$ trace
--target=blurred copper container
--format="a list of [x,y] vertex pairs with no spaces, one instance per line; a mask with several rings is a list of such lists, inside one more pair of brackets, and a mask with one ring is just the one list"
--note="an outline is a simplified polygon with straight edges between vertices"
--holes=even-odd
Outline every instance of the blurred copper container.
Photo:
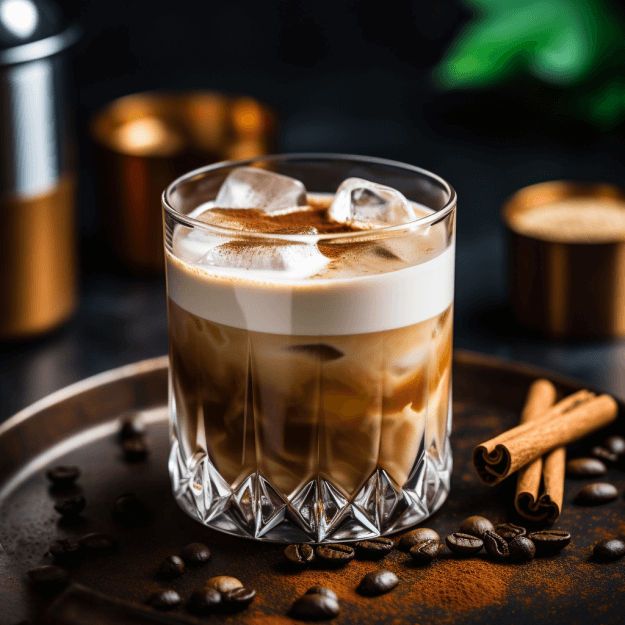
[[272,151],[275,138],[275,117],[268,108],[251,98],[228,96],[218,93],[198,91],[181,93],[151,92],[127,96],[114,101],[97,114],[92,122],[91,131],[97,150],[97,170],[100,210],[110,243],[118,257],[128,266],[137,270],[163,270],[162,222],[160,196],[164,188],[174,179],[186,171],[215,161],[248,158]]
[[585,184],[562,181],[554,181],[529,186],[515,193],[503,206],[503,218],[508,229],[509,247],[509,283],[512,306],[518,322],[554,337],[608,337],[625,336],[625,191],[614,186],[603,184]]

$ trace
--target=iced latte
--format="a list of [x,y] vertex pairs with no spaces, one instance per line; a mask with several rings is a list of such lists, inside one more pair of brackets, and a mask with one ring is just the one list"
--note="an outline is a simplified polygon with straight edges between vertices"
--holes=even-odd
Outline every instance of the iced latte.
[[[281,168],[282,158],[207,170],[198,177],[175,182],[166,195],[166,250],[171,371],[170,396],[174,440],[170,464],[175,494],[183,508],[208,525],[242,535],[281,540],[335,540],[361,538],[392,532],[422,520],[441,504],[448,490],[451,460],[449,446],[453,279],[453,193],[441,180],[438,192],[427,186],[413,198],[388,185],[369,161],[310,162],[303,161]],[[333,189],[324,184],[323,168],[349,171],[371,170],[371,178],[348,175]]]

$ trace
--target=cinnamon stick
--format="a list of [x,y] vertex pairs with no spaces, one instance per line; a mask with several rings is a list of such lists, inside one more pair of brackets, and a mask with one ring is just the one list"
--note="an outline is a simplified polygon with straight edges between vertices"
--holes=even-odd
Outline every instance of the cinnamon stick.
[[[558,447],[543,457],[538,458],[520,469],[518,473],[516,493],[514,502],[515,508],[521,517],[534,522],[546,521],[550,523],[555,522],[561,513],[564,489],[565,465],[566,452],[564,447]],[[557,393],[553,384],[547,380],[539,379],[531,385],[520,421],[526,423],[540,418],[555,402]]]
[[519,425],[476,447],[473,456],[474,464],[482,480],[489,485],[496,485],[513,473],[552,450],[574,441],[614,421],[618,412],[617,402],[608,395],[596,396],[588,391],[580,391],[565,398],[543,413],[541,417]]

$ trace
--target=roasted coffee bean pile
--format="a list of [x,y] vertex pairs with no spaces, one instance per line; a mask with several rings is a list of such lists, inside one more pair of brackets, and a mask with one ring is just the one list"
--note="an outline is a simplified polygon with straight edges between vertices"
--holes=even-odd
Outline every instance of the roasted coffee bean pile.
[[[603,477],[607,472],[609,467],[615,467],[625,469],[625,437],[617,435],[612,435],[605,438],[602,444],[592,447],[589,456],[571,459],[567,462],[566,471],[568,477],[576,479],[585,479]],[[616,487],[610,482],[597,481],[584,485],[577,493],[574,499],[575,504],[581,506],[598,506],[607,504],[618,499],[619,493]],[[625,546],[621,553],[618,546],[624,542],[620,539],[615,538],[601,541],[595,545],[593,552],[593,559],[598,562],[607,562],[619,559],[625,555]]]
[[[526,563],[537,557],[554,557],[571,542],[571,533],[561,529],[547,529],[530,532],[523,526],[508,522],[495,524],[484,516],[473,515],[462,521],[457,530],[442,538],[435,529],[420,527],[406,533],[396,541],[390,538],[378,537],[352,543],[308,544],[291,544],[284,549],[284,558],[293,571],[311,567],[323,570],[340,569],[354,560],[380,561],[396,548],[408,555],[406,562],[414,566],[427,566],[436,561],[446,549],[455,558],[485,557],[494,562]],[[232,575],[217,575],[209,578],[185,597],[176,589],[164,587],[146,597],[146,604],[159,611],[175,610],[182,606],[195,616],[229,613],[245,610],[254,600],[257,592]],[[43,594],[55,594],[64,589],[70,581],[70,571],[78,562],[116,551],[118,541],[107,533],[91,532],[78,537],[59,537],[50,544],[45,555],[49,563],[28,570],[28,580],[33,589]],[[59,524],[80,521],[88,503],[79,486],[80,468],[73,466],[58,466],[45,472],[55,501],[54,508],[60,517]],[[567,475],[577,479],[597,478],[606,474],[609,466],[625,466],[625,438],[611,435],[591,451],[591,456],[568,460]],[[340,614],[339,598],[333,590],[324,586],[313,586],[291,604],[289,616],[305,621],[333,619]],[[180,578],[191,568],[199,569],[211,560],[211,550],[204,543],[194,542],[181,547],[178,552],[167,556],[151,573],[159,580],[170,581]],[[121,528],[141,527],[151,521],[150,511],[134,493],[124,493],[113,502],[112,517]],[[118,437],[127,461],[136,461],[146,457],[145,430],[139,418],[129,417],[122,422]],[[375,597],[392,591],[401,582],[396,572],[381,568],[367,572],[354,590],[365,597]],[[574,500],[577,505],[602,505],[618,498],[618,490],[609,482],[592,482],[581,487]],[[590,558],[596,563],[609,563],[625,557],[625,540],[610,537],[595,544]]]
[[[35,590],[47,593],[56,593],[63,589],[70,581],[69,569],[84,560],[90,560],[95,557],[113,553],[117,547],[117,540],[109,534],[100,532],[90,532],[78,537],[62,537],[53,541],[43,556],[54,564],[46,564],[30,569],[27,573],[28,581]],[[81,471],[77,466],[59,465],[46,471],[45,476],[50,483],[49,493],[54,499],[54,509],[60,517],[58,523],[60,527],[79,525],[88,522],[82,515],[88,505],[79,483]],[[145,524],[149,518],[147,508],[134,494],[128,493],[116,498],[111,512],[113,517],[120,525],[133,527]],[[120,428],[119,441],[136,440],[144,435],[143,426],[135,420],[124,422]],[[161,597],[152,596],[151,603],[163,606],[174,603],[173,594],[162,593]]]
[[[189,597],[186,603],[187,610],[197,616],[203,616],[215,613],[232,612],[243,610],[249,606],[256,596],[256,590],[247,587],[237,578],[226,575],[220,575],[209,578],[202,587],[194,590]],[[187,567],[197,568],[204,565],[210,560],[212,555],[210,550],[204,543],[194,542],[181,548],[179,554],[174,554],[167,556],[156,570],[156,577],[165,580],[173,580],[184,575]],[[174,589],[164,589],[148,597],[147,603],[158,610],[168,610],[176,609],[183,601]]]
[[[584,479],[601,477],[606,474],[609,466],[617,466],[625,469],[625,438],[617,435],[611,435],[604,439],[603,444],[592,448],[589,457],[581,457],[570,459],[567,463],[566,468],[567,476],[576,479]],[[573,502],[582,506],[593,506],[605,504],[615,500],[618,496],[618,491],[613,484],[606,482],[594,482],[581,487]]]
[[[446,548],[457,558],[474,557],[482,551],[492,562],[526,563],[537,556],[541,557],[554,556],[568,545],[571,539],[569,532],[559,529],[553,529],[530,532],[524,527],[513,523],[500,523],[496,525],[483,516],[473,515],[462,522],[458,531],[451,533],[443,541],[437,531],[430,528],[418,528],[402,535],[394,546],[392,539],[382,538],[357,542],[352,545],[340,544],[320,545],[316,547],[306,544],[292,544],[283,549],[285,560],[294,568],[310,567],[324,569],[347,565],[354,557],[361,559],[382,559],[396,546],[399,550],[409,553],[409,561],[418,566],[426,566],[434,562]],[[322,587],[313,587],[292,604],[289,614],[298,620],[322,620],[335,618],[340,612],[338,599],[334,593]],[[380,569],[366,573],[355,590],[360,594],[370,598],[392,591],[400,582],[396,572]],[[610,558],[602,552],[618,553],[617,546],[610,544],[594,558],[606,562]]]
[[302,568],[312,565],[322,568],[339,568],[347,564],[354,559],[357,551],[362,559],[371,559],[371,553],[375,550],[375,559],[380,559],[390,552],[394,545],[392,541],[388,542],[384,539],[372,547],[373,541],[363,541],[355,544],[335,543],[322,544],[315,547],[305,543],[288,545],[283,552],[288,564],[296,568]]
[[[68,584],[70,577],[68,570],[82,561],[88,561],[99,556],[113,553],[117,547],[117,540],[109,534],[100,532],[90,532],[78,537],[63,537],[53,540],[43,557],[54,564],[46,564],[29,570],[27,576],[32,588],[42,592],[58,592]],[[73,525],[86,522],[82,515],[87,505],[87,501],[83,494],[67,494],[81,491],[78,481],[81,474],[80,468],[73,466],[57,466],[46,471],[45,475],[51,484],[50,493],[55,499],[54,508],[60,516],[59,526]],[[134,501],[134,495],[124,495],[121,499],[125,501]],[[117,501],[113,508],[113,517],[118,513],[119,505]],[[126,512],[136,506],[131,505],[127,508],[122,506]]]
[[[450,552],[459,557],[470,557],[484,551],[491,560],[496,561],[525,562],[532,559],[537,555],[541,556],[554,555],[568,545],[571,538],[568,531],[556,529],[537,531],[530,533],[522,526],[512,523],[502,523],[495,525],[485,517],[474,515],[461,522],[460,531],[449,534],[443,541],[438,533],[430,528],[418,528],[403,535],[396,544],[397,548],[408,553],[416,564],[427,565],[434,561],[444,549],[445,544]],[[323,569],[345,566],[355,557],[362,559],[381,559],[393,550],[394,542],[386,537],[353,543],[353,547],[348,544],[326,544],[315,547],[308,544],[289,544],[284,550],[284,556],[287,562],[294,567],[301,568],[309,566]]]

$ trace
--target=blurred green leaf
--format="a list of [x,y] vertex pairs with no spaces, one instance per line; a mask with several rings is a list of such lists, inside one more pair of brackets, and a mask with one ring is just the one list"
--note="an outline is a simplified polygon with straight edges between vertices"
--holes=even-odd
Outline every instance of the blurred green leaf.
[[585,96],[580,97],[578,103],[579,112],[584,116],[597,125],[607,130],[616,127],[625,116],[625,80],[619,77],[612,80],[606,84],[591,92]]
[[494,83],[506,78],[526,65],[526,57],[541,36],[542,27],[533,10],[529,16],[526,8],[522,11],[507,12],[503,14],[486,15],[469,23],[450,48],[446,56],[439,65],[435,75],[442,86],[449,88],[470,86],[475,87]]
[[510,11],[510,9],[515,9],[524,7],[528,5],[528,0],[465,0],[465,4],[479,12],[500,13],[506,13]]
[[623,26],[602,0],[464,0],[476,10],[476,16],[462,31],[435,72],[435,78],[445,88],[478,87],[498,83],[520,72],[530,73],[547,82],[564,85],[577,83],[589,76],[605,56],[622,47],[625,34]]

